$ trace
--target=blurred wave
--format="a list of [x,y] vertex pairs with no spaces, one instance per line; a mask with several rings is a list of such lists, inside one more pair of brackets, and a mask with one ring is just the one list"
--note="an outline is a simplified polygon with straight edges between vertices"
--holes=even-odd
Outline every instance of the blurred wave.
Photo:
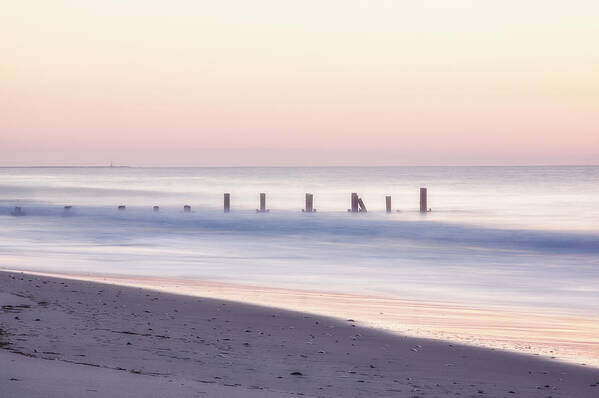
[[[149,235],[198,233],[207,234],[213,233],[246,234],[253,236],[300,236],[311,237],[327,235],[340,238],[368,240],[376,239],[432,242],[463,247],[486,247],[498,249],[525,250],[530,251],[599,254],[599,234],[564,231],[509,229],[494,228],[426,220],[427,215],[423,215],[421,221],[402,220],[402,214],[353,214],[338,212],[305,214],[300,212],[283,211],[260,214],[250,211],[239,211],[226,214],[208,209],[195,209],[189,213],[173,208],[161,208],[159,212],[153,212],[152,208],[130,207],[123,211],[116,208],[96,207],[73,207],[68,210],[54,206],[29,205],[22,207],[24,215],[31,218],[52,217],[62,217],[61,223],[89,224],[106,228],[144,228],[143,232]],[[5,205],[0,207],[0,215],[10,216],[14,209]],[[11,222],[21,222],[20,218]]]
[[[43,169],[0,169],[0,268],[31,269],[53,272],[117,273],[225,280],[271,286],[371,294],[389,297],[410,297],[458,302],[517,305],[568,312],[599,312],[599,206],[599,167],[455,167],[321,168]],[[364,214],[348,214],[349,192],[358,192],[370,211]],[[430,213],[418,213],[418,190],[419,186],[428,186]],[[305,192],[313,192],[317,213],[302,213]],[[258,192],[266,192],[269,213],[257,215]],[[231,192],[231,213],[222,213],[223,192]],[[393,196],[393,214],[384,214],[385,195]],[[191,205],[191,213],[183,212],[183,205]],[[17,206],[22,207],[19,216],[12,216]],[[153,212],[152,205],[160,205],[160,212]],[[116,209],[120,204],[127,206],[122,212]]]

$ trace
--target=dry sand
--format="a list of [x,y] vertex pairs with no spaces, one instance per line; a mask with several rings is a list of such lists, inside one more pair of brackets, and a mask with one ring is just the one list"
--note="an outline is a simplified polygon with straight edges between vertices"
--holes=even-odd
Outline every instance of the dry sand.
[[0,347],[0,397],[168,397],[286,397],[299,395],[318,397],[431,397],[459,395],[469,397],[599,397],[599,369],[567,364],[537,357],[420,338],[406,337],[358,325],[354,322],[217,299],[178,295],[138,288],[12,272],[0,272]]

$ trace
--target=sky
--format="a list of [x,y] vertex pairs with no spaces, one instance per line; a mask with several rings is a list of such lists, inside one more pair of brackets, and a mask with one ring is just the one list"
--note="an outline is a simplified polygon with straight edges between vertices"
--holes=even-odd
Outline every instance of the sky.
[[69,165],[104,165],[110,163],[137,166],[197,166],[468,165],[599,164],[599,1],[508,0],[396,1],[386,0],[225,0],[213,1],[191,0],[21,0],[3,2],[0,8],[0,166]]

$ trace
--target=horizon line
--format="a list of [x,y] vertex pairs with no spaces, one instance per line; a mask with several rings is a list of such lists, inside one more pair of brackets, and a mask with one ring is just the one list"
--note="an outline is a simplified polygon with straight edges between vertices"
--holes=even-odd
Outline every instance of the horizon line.
[[276,165],[255,165],[219,166],[154,166],[104,165],[33,165],[27,166],[23,165],[11,166],[6,166],[0,165],[0,169],[17,169],[58,168],[92,168],[96,169],[104,168],[108,169],[113,168],[136,168],[140,169],[163,168],[221,168],[374,168],[397,167],[599,167],[599,164],[516,164],[512,165],[498,164],[474,164],[470,165],[443,164],[439,165],[313,165],[309,166],[303,165],[290,165],[286,166]]

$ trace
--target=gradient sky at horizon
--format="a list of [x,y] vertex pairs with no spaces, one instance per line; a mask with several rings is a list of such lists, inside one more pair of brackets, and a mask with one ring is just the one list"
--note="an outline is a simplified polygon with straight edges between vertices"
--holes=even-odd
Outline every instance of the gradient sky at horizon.
[[521,1],[455,0],[451,1],[261,0],[248,1],[136,0],[22,0],[2,3],[0,14],[0,165],[90,165],[114,163],[144,166],[332,165],[599,164],[599,1]]

